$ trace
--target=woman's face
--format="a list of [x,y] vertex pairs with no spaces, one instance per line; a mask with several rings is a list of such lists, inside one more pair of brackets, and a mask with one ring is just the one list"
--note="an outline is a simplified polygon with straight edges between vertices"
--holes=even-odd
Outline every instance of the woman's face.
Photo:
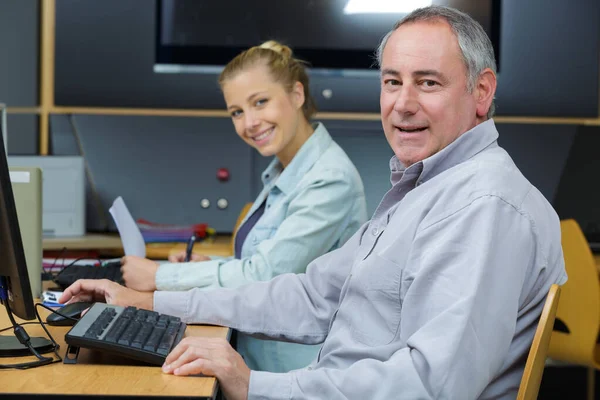
[[224,82],[222,89],[226,103],[237,133],[246,143],[255,148],[264,156],[277,156],[284,166],[288,164],[306,139],[302,135],[298,135],[298,129],[304,118],[302,111],[304,100],[303,86],[298,81],[289,93],[281,83],[273,80],[266,66],[258,65],[241,72]]

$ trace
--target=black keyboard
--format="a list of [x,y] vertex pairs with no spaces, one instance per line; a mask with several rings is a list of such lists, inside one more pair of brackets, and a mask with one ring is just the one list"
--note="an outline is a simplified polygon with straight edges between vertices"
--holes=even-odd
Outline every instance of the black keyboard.
[[66,288],[79,279],[106,279],[123,284],[123,281],[121,271],[121,264],[118,260],[105,263],[101,266],[89,265],[71,265],[61,270],[54,279],[54,282],[63,289]]
[[99,303],[95,303],[71,329],[65,336],[65,340],[68,346],[92,349],[114,353],[122,356],[156,365],[162,365],[167,355],[181,340],[186,330],[186,324],[182,322],[180,318],[151,311],[128,307],[127,308]]

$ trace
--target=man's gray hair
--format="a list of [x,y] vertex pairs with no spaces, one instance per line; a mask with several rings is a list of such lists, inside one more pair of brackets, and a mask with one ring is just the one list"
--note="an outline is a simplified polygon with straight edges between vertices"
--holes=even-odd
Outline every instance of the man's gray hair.
[[[473,92],[479,76],[484,69],[489,68],[496,74],[496,63],[492,43],[481,25],[467,14],[452,8],[444,6],[435,5],[427,7],[416,9],[396,23],[392,30],[385,35],[382,40],[376,51],[376,57],[379,67],[381,68],[383,52],[388,40],[392,33],[402,25],[413,22],[443,20],[447,22],[456,36],[467,71],[467,88],[469,92]],[[493,100],[486,118],[490,118],[494,115],[495,107]]]

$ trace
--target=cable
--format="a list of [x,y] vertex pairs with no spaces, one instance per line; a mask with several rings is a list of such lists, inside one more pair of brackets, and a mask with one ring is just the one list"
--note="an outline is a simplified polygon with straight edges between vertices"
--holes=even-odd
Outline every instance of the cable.
[[[56,358],[42,356],[31,344],[30,337],[22,326],[16,322],[12,314],[9,303],[5,301],[5,306],[7,310],[7,314],[12,324],[12,327],[16,336],[20,343],[27,347],[32,354],[39,359],[36,361],[23,363],[9,364],[0,364],[0,369],[27,369],[55,363],[62,362],[62,359],[58,353],[59,345],[52,336],[44,325],[38,311],[38,305],[48,309],[50,309],[44,305],[40,304],[36,304],[35,311],[38,321],[48,336],[53,345],[53,352]],[[11,327],[3,329],[3,331],[10,329]],[[54,312],[51,308],[50,310]]]
[[[31,321],[29,322],[25,322],[20,324],[21,326],[26,325],[39,324],[39,322],[35,321]],[[0,329],[0,333],[7,331],[14,328],[13,326],[11,326],[4,328]]]
[[62,263],[64,266],[64,253],[66,252],[67,248],[66,246],[62,248],[59,254],[54,260],[52,266],[50,267],[50,271],[47,271],[45,267],[44,270],[44,272],[48,273],[51,275],[53,274],[55,265],[59,258],[61,258],[63,259],[63,263]]

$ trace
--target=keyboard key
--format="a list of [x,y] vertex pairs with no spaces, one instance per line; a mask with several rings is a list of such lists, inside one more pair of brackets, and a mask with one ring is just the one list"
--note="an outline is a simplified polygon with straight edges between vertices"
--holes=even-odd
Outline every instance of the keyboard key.
[[163,336],[166,331],[166,328],[156,326],[147,341],[145,345],[143,346],[144,350],[152,351],[152,352],[156,351],[156,349]]

